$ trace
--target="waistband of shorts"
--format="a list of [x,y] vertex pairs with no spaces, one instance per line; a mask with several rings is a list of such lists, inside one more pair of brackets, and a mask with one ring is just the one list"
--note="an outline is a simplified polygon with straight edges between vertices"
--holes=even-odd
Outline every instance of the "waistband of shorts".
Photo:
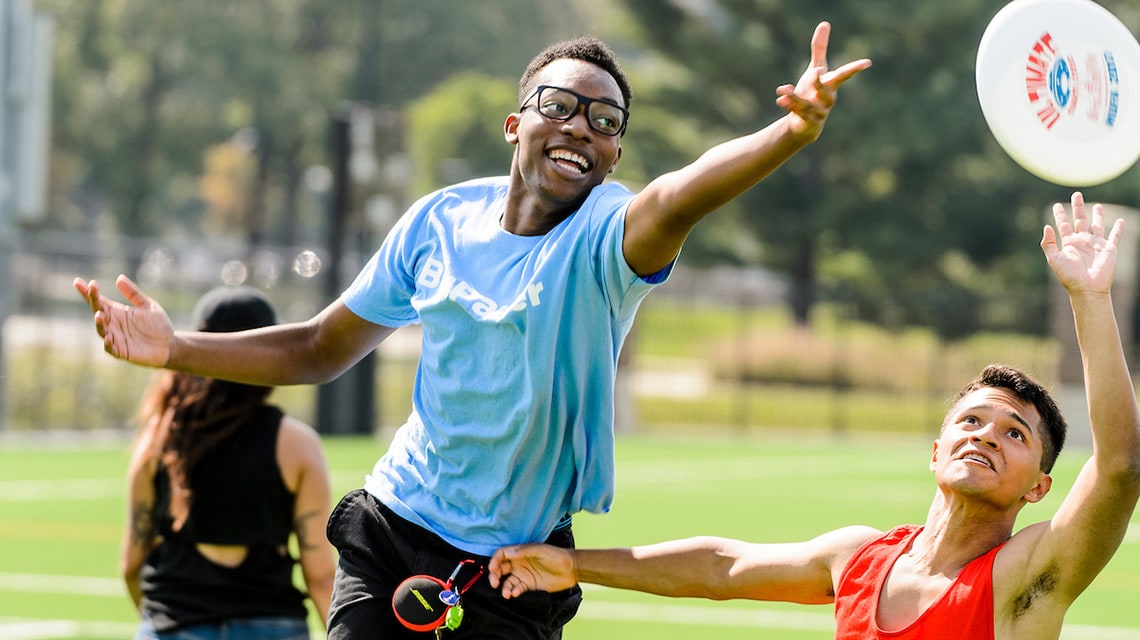
[[562,516],[562,517],[554,527],[553,531],[559,531],[571,526],[572,524],[572,515],[568,513]]

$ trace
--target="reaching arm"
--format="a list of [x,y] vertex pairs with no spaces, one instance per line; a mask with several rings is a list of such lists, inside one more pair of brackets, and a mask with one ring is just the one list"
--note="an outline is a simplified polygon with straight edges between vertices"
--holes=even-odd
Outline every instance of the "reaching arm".
[[627,216],[623,250],[628,263],[640,276],[655,273],[669,264],[676,256],[689,232],[703,217],[753,186],[801,149],[818,138],[834,103],[839,86],[871,64],[870,60],[861,59],[828,71],[826,57],[831,25],[825,22],[818,25],[811,40],[811,63],[796,85],[783,85],[777,89],[777,104],[789,113],[761,131],[715,146],[688,166],[655,179],[631,203]]
[[1035,526],[1029,541],[1035,542],[1028,571],[1045,571],[1050,565],[1059,568],[1058,595],[1070,602],[1082,592],[1107,563],[1121,543],[1140,492],[1140,414],[1114,314],[1110,293],[1124,221],[1117,220],[1106,237],[1102,207],[1096,204],[1089,217],[1081,193],[1073,193],[1071,221],[1062,204],[1054,205],[1055,228],[1045,227],[1041,246],[1053,272],[1065,287],[1071,301],[1082,358],[1094,451],[1051,522]]
[[91,306],[97,331],[103,339],[105,351],[113,356],[139,365],[167,368],[201,376],[267,386],[322,383],[333,379],[376,347],[393,329],[365,321],[350,311],[338,299],[308,322],[285,324],[238,332],[211,333],[175,331],[167,314],[158,303],[146,295],[128,278],[120,275],[115,284],[130,304],[119,303],[101,295],[97,282],[75,279],[74,286]]
[[807,542],[784,544],[756,544],[716,537],[699,537],[625,549],[571,550],[545,545],[519,545],[500,549],[493,555],[489,568],[491,585],[508,598],[533,590],[558,591],[583,582],[674,597],[697,597],[720,600],[737,598],[819,604],[830,603],[834,597],[834,585],[847,561],[859,546],[879,532],[866,527],[849,527],[825,534]]

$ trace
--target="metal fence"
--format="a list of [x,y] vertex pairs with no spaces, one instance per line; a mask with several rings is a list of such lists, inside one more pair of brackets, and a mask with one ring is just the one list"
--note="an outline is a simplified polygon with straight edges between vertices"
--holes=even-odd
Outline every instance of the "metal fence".
[[[922,329],[876,327],[852,320],[852,311],[836,304],[820,304],[809,327],[796,327],[785,310],[781,280],[757,270],[690,270],[681,265],[670,280],[646,300],[623,354],[617,393],[618,429],[743,432],[761,429],[811,429],[845,433],[865,430],[925,434],[937,431],[949,397],[987,363],[1001,361],[1028,370],[1047,383],[1054,382],[1060,356],[1058,340],[1025,335],[979,334],[949,343]],[[162,242],[116,237],[112,240],[60,233],[38,233],[21,236],[13,257],[12,310],[3,327],[5,431],[23,433],[63,430],[132,429],[138,399],[155,372],[115,361],[103,353],[86,307],[71,286],[73,277],[97,277],[110,292],[117,273],[128,272],[168,310],[177,327],[187,327],[190,310],[199,294],[222,282],[251,284],[266,290],[283,321],[307,319],[327,303],[317,275],[330,267],[321,249],[312,247],[263,247],[252,251],[241,241]],[[375,360],[376,424],[360,425],[359,431],[380,431],[400,424],[406,416],[418,348],[418,332],[414,327],[401,330],[382,345]],[[317,392],[311,387],[279,388],[276,399],[292,413],[318,426]],[[338,265],[348,282],[368,256],[352,255]]]

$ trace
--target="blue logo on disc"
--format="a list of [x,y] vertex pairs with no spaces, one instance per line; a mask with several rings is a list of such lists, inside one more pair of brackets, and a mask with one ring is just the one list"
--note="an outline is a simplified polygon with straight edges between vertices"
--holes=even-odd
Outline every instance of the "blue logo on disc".
[[1072,80],[1071,71],[1067,59],[1063,57],[1059,57],[1055,62],[1049,74],[1049,87],[1056,106],[1061,109],[1065,108],[1068,104],[1072,95]]

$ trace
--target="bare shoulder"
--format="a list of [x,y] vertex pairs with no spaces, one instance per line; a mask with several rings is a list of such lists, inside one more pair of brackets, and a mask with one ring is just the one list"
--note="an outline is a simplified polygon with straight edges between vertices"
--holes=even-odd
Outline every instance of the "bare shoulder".
[[293,444],[310,444],[320,445],[320,438],[318,433],[312,426],[297,418],[287,414],[283,415],[280,425],[279,442],[285,440]]
[[128,480],[133,488],[139,485],[148,485],[158,470],[158,456],[155,452],[159,450],[154,428],[144,428],[140,433],[135,443],[128,466]]
[[872,527],[860,525],[852,525],[833,530],[823,534],[806,543],[814,550],[813,555],[824,561],[831,571],[833,583],[836,583],[852,556],[865,544],[882,535],[882,532]]
[[831,531],[816,538],[813,542],[826,556],[826,561],[830,571],[832,588],[836,590],[848,564],[857,551],[871,541],[883,535],[883,532],[872,527],[860,525],[853,525]]
[[289,457],[298,459],[314,455],[323,456],[323,446],[318,432],[310,425],[292,416],[286,414],[282,418],[278,435],[277,450],[279,460]]
[[882,531],[873,527],[862,525],[851,525],[834,530],[820,537],[823,538],[829,538],[835,545],[846,548],[849,547],[854,547],[853,551],[867,542],[875,538],[884,535]]
[[290,415],[284,415],[281,421],[276,446],[276,457],[286,484],[291,491],[296,491],[302,476],[307,471],[325,472],[325,461],[322,442],[318,433],[312,426]]
[[882,531],[869,526],[859,525],[852,525],[835,530],[816,538],[835,554],[835,558],[842,566],[865,544],[883,535]]

